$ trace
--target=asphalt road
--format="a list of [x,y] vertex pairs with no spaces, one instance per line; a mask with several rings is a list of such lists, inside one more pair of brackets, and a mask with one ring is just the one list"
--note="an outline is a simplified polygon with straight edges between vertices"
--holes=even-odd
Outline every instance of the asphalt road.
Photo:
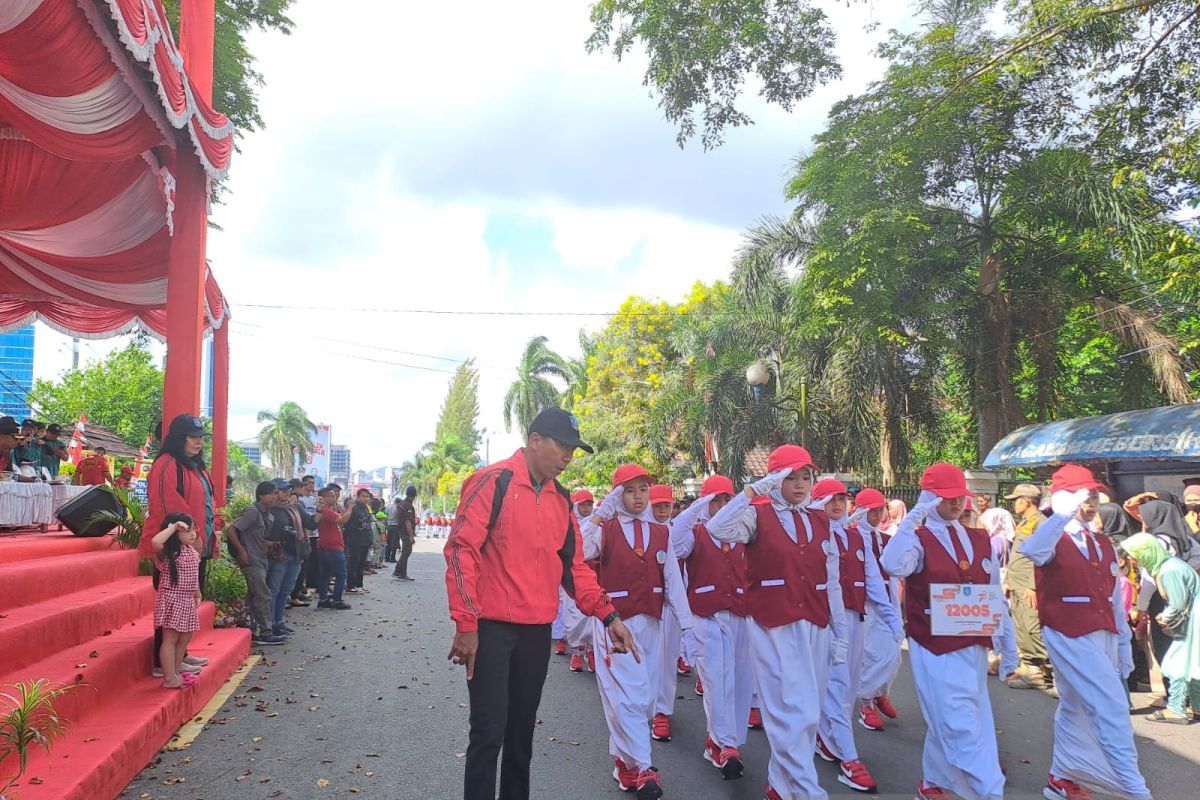
[[[445,660],[453,628],[447,619],[441,555],[428,552],[413,556],[414,583],[397,583],[387,571],[367,578],[370,594],[347,597],[354,607],[351,611],[292,609],[287,620],[298,632],[286,646],[262,648],[265,658],[187,751],[165,752],[128,787],[123,797],[140,800],[265,800],[269,798],[370,798],[438,800],[459,797],[468,725],[467,695],[462,671]],[[622,798],[612,780],[605,727],[593,676],[568,672],[565,656],[552,658],[535,743],[534,798]],[[747,775],[739,781],[725,782],[700,756],[704,742],[703,709],[689,679],[680,679],[673,743],[653,745],[667,797],[760,800],[768,750],[763,732],[751,732],[746,749]],[[1008,772],[1008,798],[1040,798],[1051,753],[1054,700],[1036,691],[1015,691],[993,681],[992,692],[1002,759]],[[878,780],[882,797],[911,797],[920,775],[920,756],[925,727],[918,710],[911,680],[905,668],[892,695],[901,717],[882,732],[857,731],[860,754]],[[1133,722],[1143,771],[1157,800],[1195,799],[1200,771],[1200,727],[1158,726],[1139,717]],[[857,794],[837,782],[834,767],[819,761],[822,783],[832,796],[847,797]],[[1141,716],[1148,697],[1134,696]],[[434,542],[419,549],[436,550]]]

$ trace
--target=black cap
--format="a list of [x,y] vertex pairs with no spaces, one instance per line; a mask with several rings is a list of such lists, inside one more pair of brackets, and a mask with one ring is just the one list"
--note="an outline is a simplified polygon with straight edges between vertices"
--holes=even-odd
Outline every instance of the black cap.
[[62,427],[57,424],[50,424],[47,428],[48,433],[56,434],[56,435],[62,432]]
[[580,440],[580,434],[578,422],[574,415],[560,408],[551,407],[543,410],[536,416],[529,428],[529,434],[535,433],[552,438],[564,445],[580,449],[588,453],[594,453],[594,449]]
[[281,478],[278,478],[273,480],[275,486],[277,491],[288,491],[291,489],[289,480]]
[[20,432],[21,427],[12,416],[8,416],[0,417],[0,435],[15,435]]
[[172,419],[169,426],[168,435],[201,436],[207,436],[208,432],[204,428],[202,420],[198,417],[188,414],[181,414]]
[[25,418],[21,423],[21,427],[36,427],[37,423],[34,419],[30,418]]

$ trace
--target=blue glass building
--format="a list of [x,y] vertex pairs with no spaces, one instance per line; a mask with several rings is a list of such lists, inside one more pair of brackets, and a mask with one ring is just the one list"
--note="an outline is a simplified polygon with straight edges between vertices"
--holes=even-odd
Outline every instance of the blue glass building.
[[30,409],[28,405],[28,394],[33,384],[35,329],[32,324],[15,331],[0,335],[0,416],[9,415],[20,420],[30,416]]

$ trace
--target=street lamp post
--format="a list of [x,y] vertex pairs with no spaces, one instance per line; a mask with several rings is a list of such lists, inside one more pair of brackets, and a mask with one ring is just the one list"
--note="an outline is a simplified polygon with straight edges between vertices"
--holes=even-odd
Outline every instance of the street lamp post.
[[798,408],[788,409],[788,402],[784,388],[782,376],[782,365],[777,353],[772,350],[764,350],[764,360],[753,361],[747,368],[745,373],[755,404],[762,401],[763,388],[769,383],[772,370],[775,374],[777,387],[776,398],[776,405],[781,408],[795,411],[800,427],[801,446],[807,447],[807,379],[801,378]]

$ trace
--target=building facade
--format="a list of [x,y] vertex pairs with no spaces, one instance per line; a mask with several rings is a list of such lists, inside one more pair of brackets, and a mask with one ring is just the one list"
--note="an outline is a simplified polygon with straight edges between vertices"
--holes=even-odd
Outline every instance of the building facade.
[[351,467],[351,450],[344,445],[332,444],[330,448],[330,481],[345,486],[349,484],[352,472]]
[[35,329],[32,324],[23,328],[0,335],[0,416],[9,415],[19,420],[32,416],[28,401],[28,395],[32,388],[34,359]]

